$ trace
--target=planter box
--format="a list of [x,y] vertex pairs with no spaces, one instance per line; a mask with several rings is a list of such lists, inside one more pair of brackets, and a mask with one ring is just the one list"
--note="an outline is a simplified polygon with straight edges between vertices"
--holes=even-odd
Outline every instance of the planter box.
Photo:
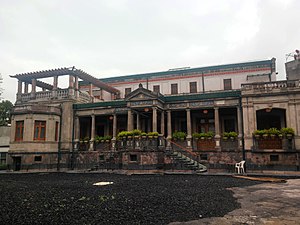
[[198,139],[197,142],[197,150],[205,151],[210,150],[215,150],[215,145],[216,147],[215,140],[213,139]]
[[277,137],[273,138],[269,137],[265,139],[264,138],[262,139],[254,140],[256,141],[256,145],[258,149],[280,149],[284,148],[282,146],[282,139],[281,139]]
[[221,150],[224,151],[234,151],[238,150],[238,141],[237,139],[233,139],[233,140],[229,138],[229,139],[226,140],[222,139],[221,140]]

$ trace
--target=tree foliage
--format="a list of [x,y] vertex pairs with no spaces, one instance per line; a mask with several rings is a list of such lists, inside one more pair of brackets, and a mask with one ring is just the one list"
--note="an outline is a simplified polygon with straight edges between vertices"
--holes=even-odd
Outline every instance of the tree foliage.
[[13,105],[10,101],[6,100],[0,103],[0,126],[5,126],[9,124],[10,124],[10,114],[13,107]]

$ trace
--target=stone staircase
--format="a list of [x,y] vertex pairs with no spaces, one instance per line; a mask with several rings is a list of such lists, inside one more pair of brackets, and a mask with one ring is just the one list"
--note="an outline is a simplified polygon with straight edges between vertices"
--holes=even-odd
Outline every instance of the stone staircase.
[[174,160],[180,163],[181,163],[187,168],[196,172],[196,173],[200,173],[207,172],[207,167],[199,162],[195,153],[190,151],[191,150],[186,149],[182,146],[179,145],[174,142],[170,141],[171,143],[171,149],[170,147],[167,151],[167,155],[168,155]]

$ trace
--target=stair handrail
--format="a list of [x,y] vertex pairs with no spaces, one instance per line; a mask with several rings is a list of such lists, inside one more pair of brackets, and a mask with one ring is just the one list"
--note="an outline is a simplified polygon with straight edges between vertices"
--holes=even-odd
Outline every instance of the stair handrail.
[[179,145],[178,143],[171,141],[173,140],[166,139],[164,136],[164,139],[168,142],[169,142],[174,145],[178,147],[181,151],[179,152],[186,152],[188,157],[189,157],[198,163],[199,163],[199,162],[197,158],[197,154],[188,149],[183,146]]

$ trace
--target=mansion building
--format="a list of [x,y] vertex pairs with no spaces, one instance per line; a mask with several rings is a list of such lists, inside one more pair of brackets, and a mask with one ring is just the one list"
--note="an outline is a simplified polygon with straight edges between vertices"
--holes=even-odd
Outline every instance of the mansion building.
[[[8,163],[11,170],[26,170],[111,169],[136,170],[163,170],[234,171],[234,163],[246,160],[247,169],[255,171],[272,170],[285,170],[294,171],[299,170],[300,135],[300,60],[296,59],[286,63],[287,80],[276,81],[276,72],[275,59],[268,60],[195,68],[181,68],[160,72],[131,75],[98,79],[75,67],[25,73],[13,75],[18,81],[16,102],[12,112],[10,146],[8,154]],[[61,88],[58,84],[62,76],[68,76],[68,88]],[[280,130],[292,130],[290,136]],[[45,78],[53,80],[50,84],[45,82]]]

